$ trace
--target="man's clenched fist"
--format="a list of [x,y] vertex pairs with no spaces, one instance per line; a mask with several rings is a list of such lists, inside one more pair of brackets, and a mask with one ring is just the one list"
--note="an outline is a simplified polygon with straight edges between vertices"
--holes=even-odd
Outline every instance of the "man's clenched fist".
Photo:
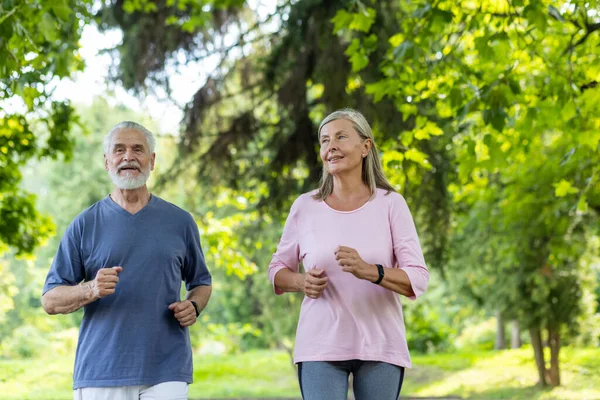
[[110,268],[103,268],[98,271],[96,276],[94,280],[90,284],[93,293],[94,299],[97,299],[105,297],[114,293],[117,284],[119,280],[118,275],[123,269],[121,266],[117,266]]
[[173,311],[175,317],[179,322],[182,327],[190,326],[196,322],[196,310],[194,306],[189,299],[184,301],[171,303],[168,308]]

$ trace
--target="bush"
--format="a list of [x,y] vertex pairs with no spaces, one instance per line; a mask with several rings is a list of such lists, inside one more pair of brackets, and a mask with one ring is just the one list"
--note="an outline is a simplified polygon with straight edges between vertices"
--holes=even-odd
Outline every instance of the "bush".
[[450,339],[452,332],[451,327],[442,322],[435,310],[428,308],[418,304],[415,308],[406,308],[404,317],[406,326],[408,346],[410,350],[422,353],[426,353],[444,351],[451,349],[452,345]]
[[31,358],[40,356],[42,354],[46,353],[50,345],[48,338],[35,327],[30,325],[23,325],[13,331],[12,335],[7,339],[0,343],[0,355],[5,358],[9,358],[13,359],[20,358]]
[[493,350],[496,336],[496,318],[490,318],[486,320],[466,327],[457,338],[455,343],[457,348],[461,349],[482,350]]

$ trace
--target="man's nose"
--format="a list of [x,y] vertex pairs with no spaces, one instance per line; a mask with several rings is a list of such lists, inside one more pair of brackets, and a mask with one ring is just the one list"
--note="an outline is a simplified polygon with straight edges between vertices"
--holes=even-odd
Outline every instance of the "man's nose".
[[134,157],[134,153],[133,149],[127,149],[125,150],[124,159],[127,160],[132,160]]

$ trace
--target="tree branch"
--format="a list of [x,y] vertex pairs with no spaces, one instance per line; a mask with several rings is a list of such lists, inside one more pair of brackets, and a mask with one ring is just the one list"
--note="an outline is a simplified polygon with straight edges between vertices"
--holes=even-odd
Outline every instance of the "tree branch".
[[583,37],[582,37],[575,43],[570,45],[563,53],[563,55],[574,50],[576,47],[584,43],[590,35],[591,34],[596,31],[600,30],[600,23],[598,23],[590,24],[586,23],[586,32]]

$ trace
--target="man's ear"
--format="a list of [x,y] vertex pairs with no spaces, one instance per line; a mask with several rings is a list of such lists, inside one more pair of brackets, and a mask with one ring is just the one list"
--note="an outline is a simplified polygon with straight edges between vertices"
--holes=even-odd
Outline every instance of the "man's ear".
[[106,171],[109,171],[108,160],[107,156],[106,155],[105,153],[104,155],[104,167]]
[[152,153],[151,160],[150,159],[151,167],[151,171],[153,171],[155,166],[155,163],[156,153]]

